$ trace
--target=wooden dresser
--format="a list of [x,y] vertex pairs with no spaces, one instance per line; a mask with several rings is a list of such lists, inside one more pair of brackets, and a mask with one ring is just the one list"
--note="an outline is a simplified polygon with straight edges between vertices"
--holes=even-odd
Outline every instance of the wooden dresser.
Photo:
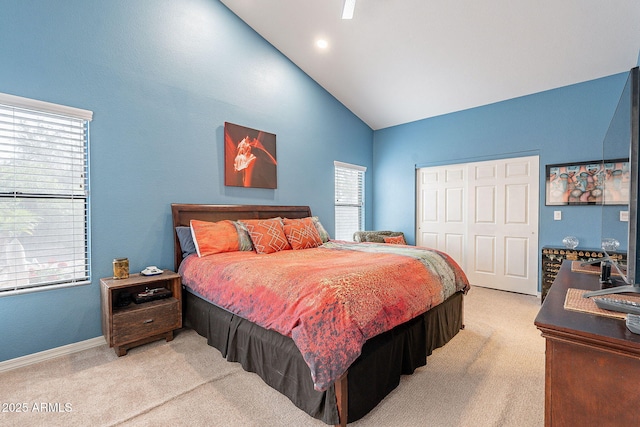
[[535,321],[536,325],[546,340],[545,395],[545,426],[623,426],[640,425],[640,336],[629,332],[623,320],[563,309],[568,288],[595,290],[600,288],[599,275],[571,272],[571,261],[564,261]]

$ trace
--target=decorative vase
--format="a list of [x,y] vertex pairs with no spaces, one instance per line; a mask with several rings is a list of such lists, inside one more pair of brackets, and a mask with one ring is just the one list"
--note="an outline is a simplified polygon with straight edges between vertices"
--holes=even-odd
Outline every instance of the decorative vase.
[[613,238],[603,238],[601,242],[601,245],[602,249],[608,252],[612,252],[616,251],[619,247],[620,243],[617,239]]
[[574,236],[566,236],[562,241],[565,247],[570,249],[574,249],[578,246],[579,242],[578,238]]

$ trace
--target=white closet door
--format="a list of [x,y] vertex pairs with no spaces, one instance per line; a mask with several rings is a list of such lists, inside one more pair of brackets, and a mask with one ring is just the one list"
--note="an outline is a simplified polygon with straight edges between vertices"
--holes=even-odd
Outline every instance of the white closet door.
[[539,168],[537,155],[528,158],[507,159],[469,164],[469,206],[468,237],[470,258],[465,269],[472,284],[533,295],[537,295],[538,279],[538,258],[537,254],[538,240]]
[[[435,247],[449,253],[462,266],[473,285],[535,295],[538,287],[538,211],[539,189],[539,156],[527,157],[423,168],[418,170],[417,241],[419,245]],[[446,177],[457,178],[455,182]]]
[[437,249],[447,253],[462,266],[465,264],[466,214],[467,205],[466,198],[466,165],[452,165],[439,167],[423,168],[417,171],[418,182],[417,225],[417,244]]

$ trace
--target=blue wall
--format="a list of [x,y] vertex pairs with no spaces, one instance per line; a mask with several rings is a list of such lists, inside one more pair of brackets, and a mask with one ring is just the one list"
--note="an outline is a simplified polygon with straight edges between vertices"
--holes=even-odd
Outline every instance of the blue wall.
[[[574,235],[579,238],[581,247],[600,247],[601,210],[591,206],[545,207],[544,182],[545,164],[595,160],[602,158],[602,142],[627,78],[627,72],[608,77],[463,111],[388,128],[374,132],[374,178],[374,228],[402,230],[411,242],[415,242],[415,167],[484,160],[525,155],[540,155],[540,188],[539,245],[561,245],[563,236]],[[562,210],[562,221],[553,221],[553,210]]]
[[[54,2],[47,0],[5,0],[0,15],[0,92],[92,110],[90,175],[91,181],[92,285],[0,298],[0,361],[100,336],[99,278],[110,276],[113,257],[129,257],[131,271],[138,271],[150,264],[173,269],[173,245],[170,212],[170,203],[201,203],[310,205],[331,233],[333,229],[333,160],[372,166],[372,130],[216,0],[69,0]],[[278,190],[225,187],[223,173],[223,123],[227,121],[277,134]],[[372,200],[371,179],[368,173],[367,200]]]

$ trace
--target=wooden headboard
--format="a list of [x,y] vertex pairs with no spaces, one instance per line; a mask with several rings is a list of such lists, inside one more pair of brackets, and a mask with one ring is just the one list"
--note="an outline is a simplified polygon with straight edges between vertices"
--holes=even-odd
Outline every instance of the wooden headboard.
[[195,204],[171,204],[173,223],[174,245],[174,265],[176,273],[182,260],[182,254],[175,228],[179,226],[190,226],[190,220],[194,219],[198,220],[214,222],[224,220],[253,219],[265,219],[277,217],[288,218],[302,218],[311,216],[311,211],[309,206],[280,206],[258,205],[217,205]]

